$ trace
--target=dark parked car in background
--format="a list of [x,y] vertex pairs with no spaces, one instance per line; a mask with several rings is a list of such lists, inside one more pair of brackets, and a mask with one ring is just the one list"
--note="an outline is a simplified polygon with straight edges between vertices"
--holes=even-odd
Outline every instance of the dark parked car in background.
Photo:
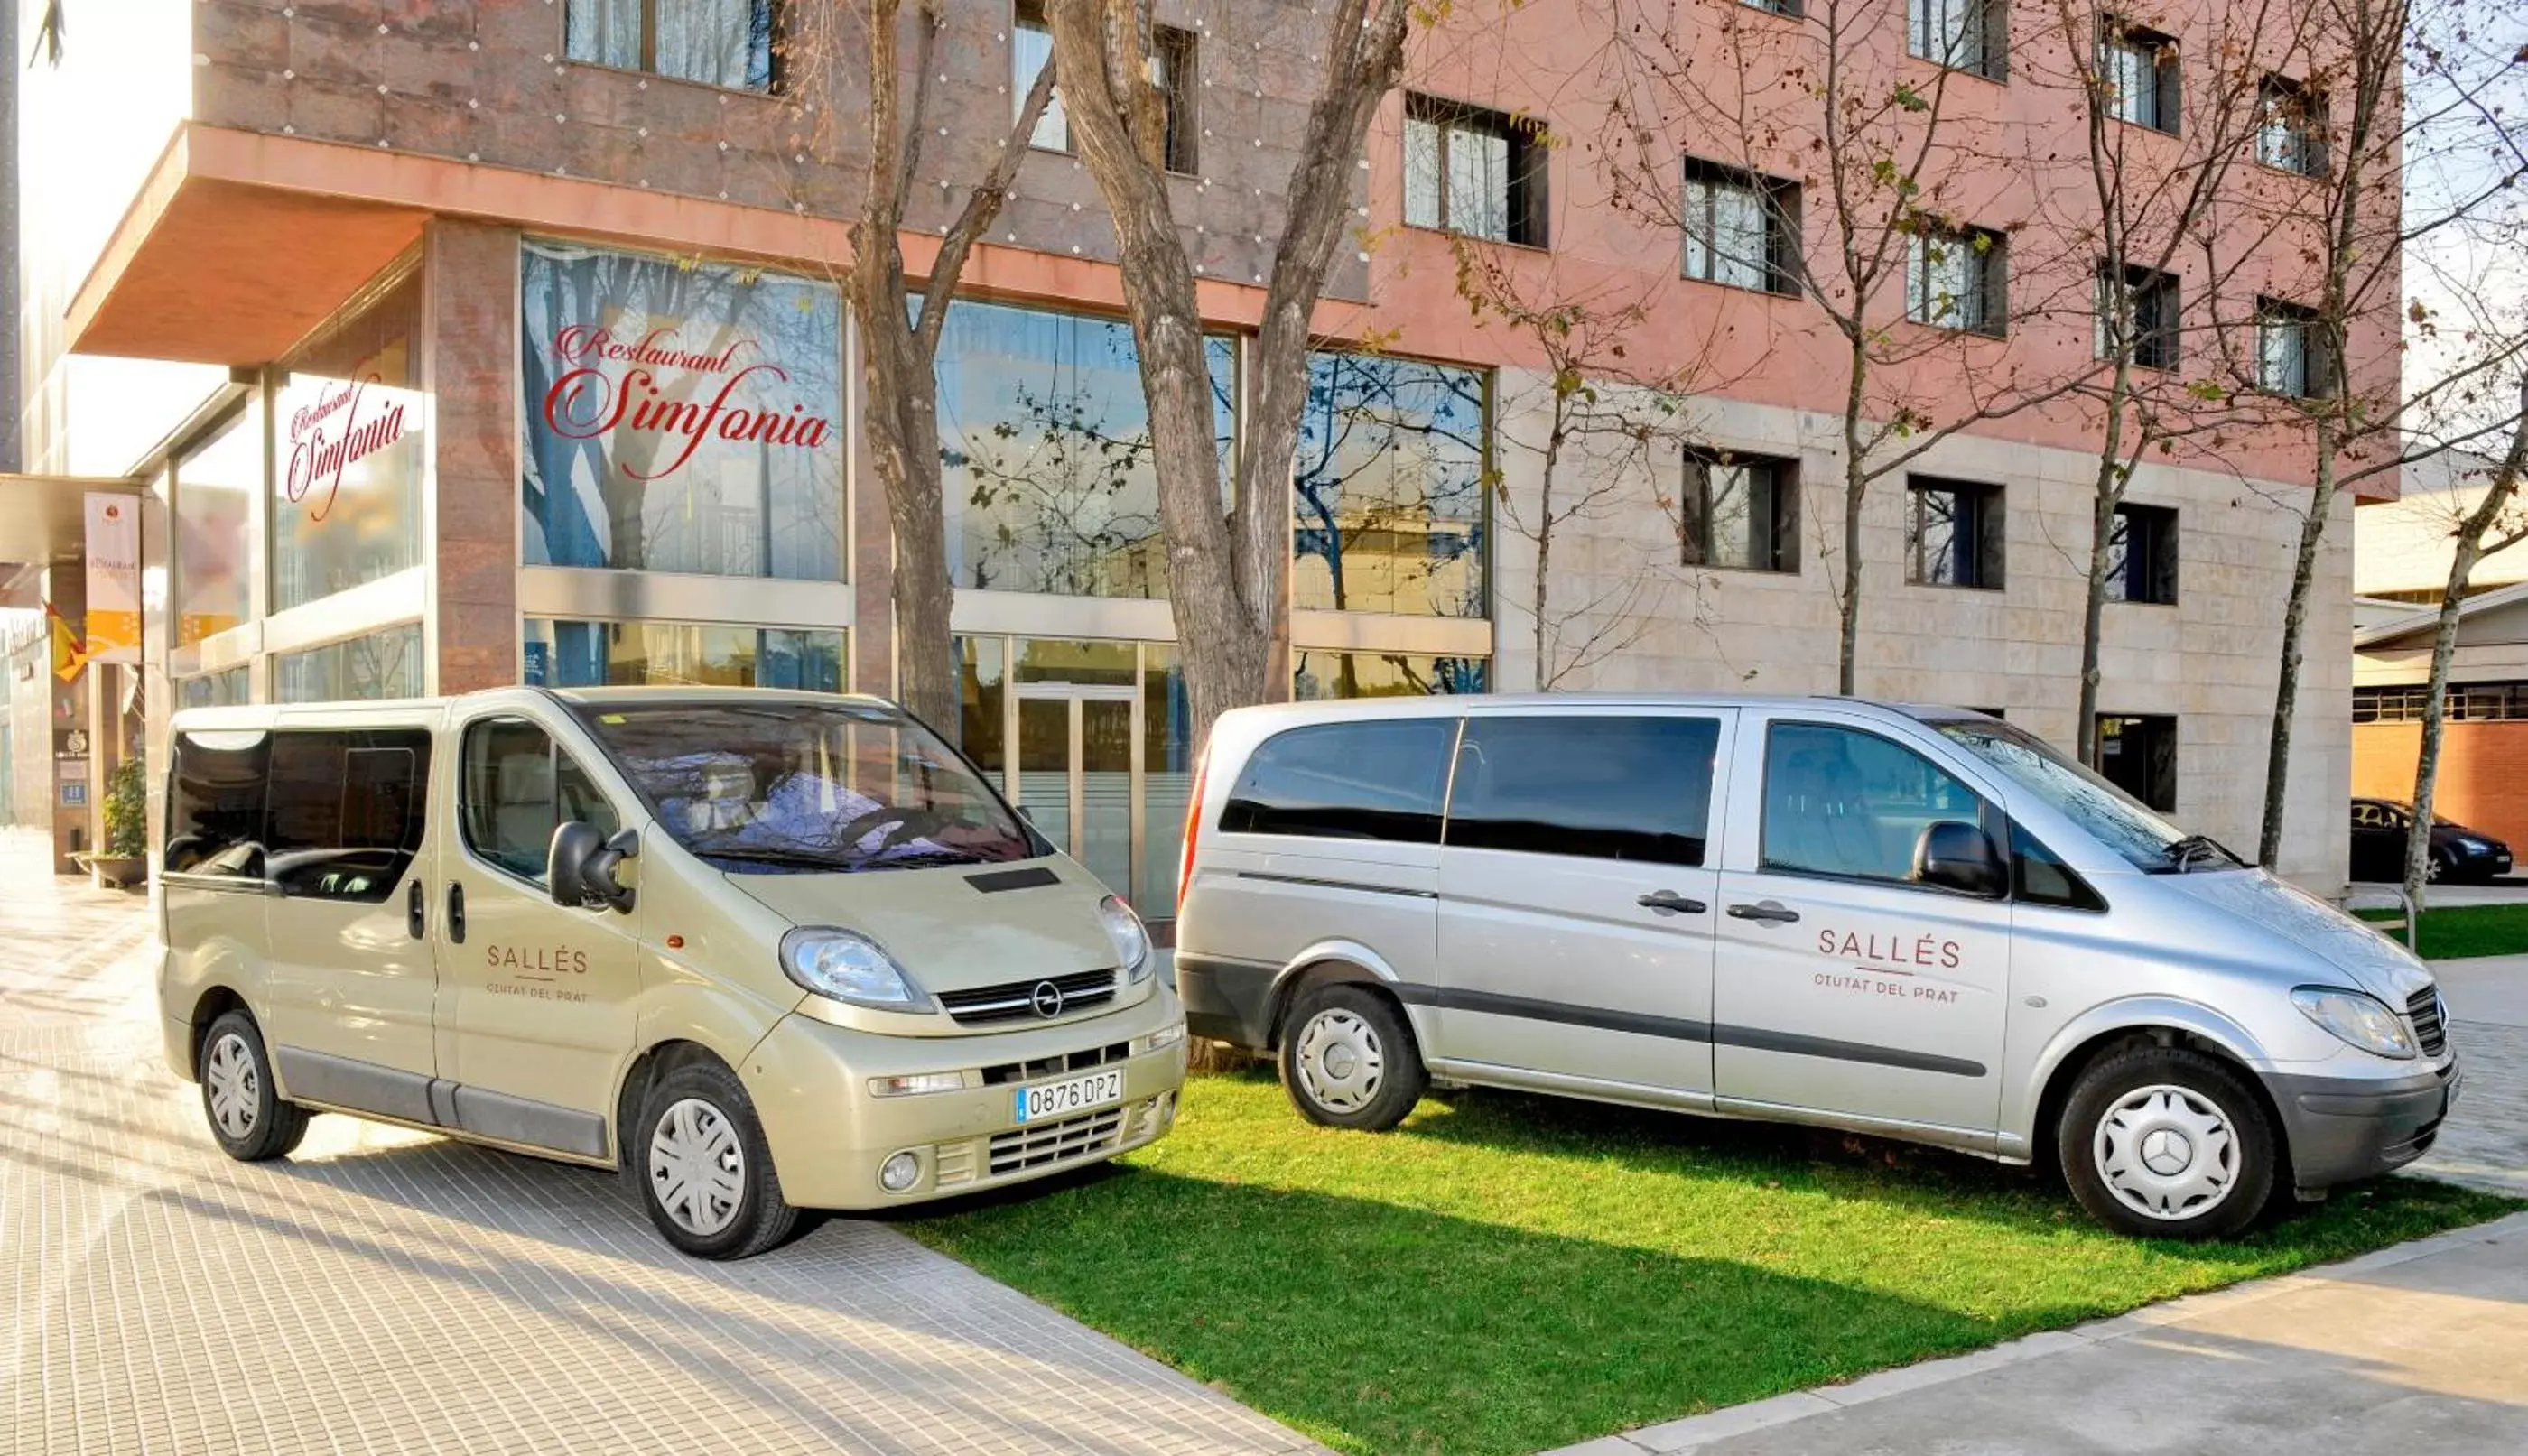
[[[2393,801],[2357,798],[2351,801],[2350,878],[2361,881],[2400,882],[2411,815],[2410,806]],[[2433,881],[2483,882],[2509,872],[2513,864],[2509,846],[2492,836],[2436,815],[2429,836],[2431,859],[2427,875]]]

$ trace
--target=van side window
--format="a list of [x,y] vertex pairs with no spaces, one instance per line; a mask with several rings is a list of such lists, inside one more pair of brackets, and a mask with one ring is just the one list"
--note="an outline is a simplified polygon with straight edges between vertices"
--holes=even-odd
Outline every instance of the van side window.
[[1436,844],[1440,841],[1442,802],[1457,720],[1451,716],[1332,723],[1290,729],[1269,738],[1254,751],[1230,798],[1217,827],[1224,832]]
[[2011,826],[2012,853],[2016,898],[2025,903],[2093,911],[2105,910],[2108,905],[2088,883],[2042,843],[2014,821]]
[[523,719],[500,718],[475,723],[466,730],[461,760],[461,823],[466,844],[476,855],[514,875],[541,884],[546,880],[551,841],[559,823],[582,820],[609,837],[620,825],[609,802],[542,727]]
[[167,873],[259,882],[263,875],[263,838],[270,734],[258,729],[179,733],[174,743],[162,865]]
[[1448,846],[1695,866],[1704,863],[1718,721],[1711,717],[1556,715],[1506,717],[1479,715],[1467,719],[1448,808],[1446,839]]
[[425,801],[431,735],[421,728],[362,731],[282,731],[273,736],[269,759],[270,781],[266,842],[266,876],[286,895],[368,903],[385,902],[402,879],[420,846],[426,822]]
[[1881,881],[1909,882],[1918,839],[1929,824],[1946,820],[1980,823],[1983,802],[1971,788],[1919,754],[1875,734],[1827,724],[1775,722],[1768,728],[1761,855],[1764,867]]

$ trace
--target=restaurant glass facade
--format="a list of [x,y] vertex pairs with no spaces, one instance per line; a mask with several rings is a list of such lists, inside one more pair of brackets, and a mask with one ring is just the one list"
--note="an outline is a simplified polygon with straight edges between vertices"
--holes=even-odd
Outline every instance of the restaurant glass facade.
[[754,627],[687,622],[528,619],[524,627],[523,681],[530,686],[562,688],[618,685],[696,685],[842,691],[845,683],[846,634],[842,631]]
[[420,391],[420,286],[418,270],[407,265],[355,302],[285,360],[276,385],[271,491],[272,602],[275,611],[289,609],[418,566],[422,560],[421,492],[426,463],[428,407]]

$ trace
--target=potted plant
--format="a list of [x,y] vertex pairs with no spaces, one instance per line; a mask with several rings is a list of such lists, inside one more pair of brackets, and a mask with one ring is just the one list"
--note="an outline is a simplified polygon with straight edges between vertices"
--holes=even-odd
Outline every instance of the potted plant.
[[101,851],[78,857],[88,870],[96,887],[122,889],[142,883],[146,877],[146,796],[143,766],[138,757],[126,758],[109,778],[103,807],[104,833]]

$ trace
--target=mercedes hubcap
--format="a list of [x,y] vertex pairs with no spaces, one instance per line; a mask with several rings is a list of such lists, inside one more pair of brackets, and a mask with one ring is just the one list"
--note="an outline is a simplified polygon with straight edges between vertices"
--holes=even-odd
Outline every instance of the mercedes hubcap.
[[1374,1029],[1361,1016],[1344,1010],[1330,1010],[1316,1014],[1302,1028],[1295,1061],[1302,1089],[1317,1106],[1340,1115],[1357,1111],[1374,1099],[1383,1083],[1384,1048]]
[[2093,1158],[2102,1181],[2120,1203],[2148,1218],[2166,1222],[2193,1218],[2212,1210],[2228,1197],[2238,1176],[2239,1146],[2230,1120],[2220,1107],[2193,1089],[2163,1084],[2138,1089],[2118,1100],[2100,1118],[2093,1137]]
[[259,1109],[260,1089],[259,1076],[250,1051],[240,1035],[229,1032],[213,1043],[205,1066],[204,1079],[209,1111],[220,1131],[233,1141],[241,1140],[252,1133]]
[[687,1098],[670,1105],[656,1125],[650,1142],[649,1170],[652,1191],[659,1206],[681,1229],[707,1238],[725,1229],[737,1216],[744,1189],[744,1154],[733,1124],[719,1110],[703,1100]]

